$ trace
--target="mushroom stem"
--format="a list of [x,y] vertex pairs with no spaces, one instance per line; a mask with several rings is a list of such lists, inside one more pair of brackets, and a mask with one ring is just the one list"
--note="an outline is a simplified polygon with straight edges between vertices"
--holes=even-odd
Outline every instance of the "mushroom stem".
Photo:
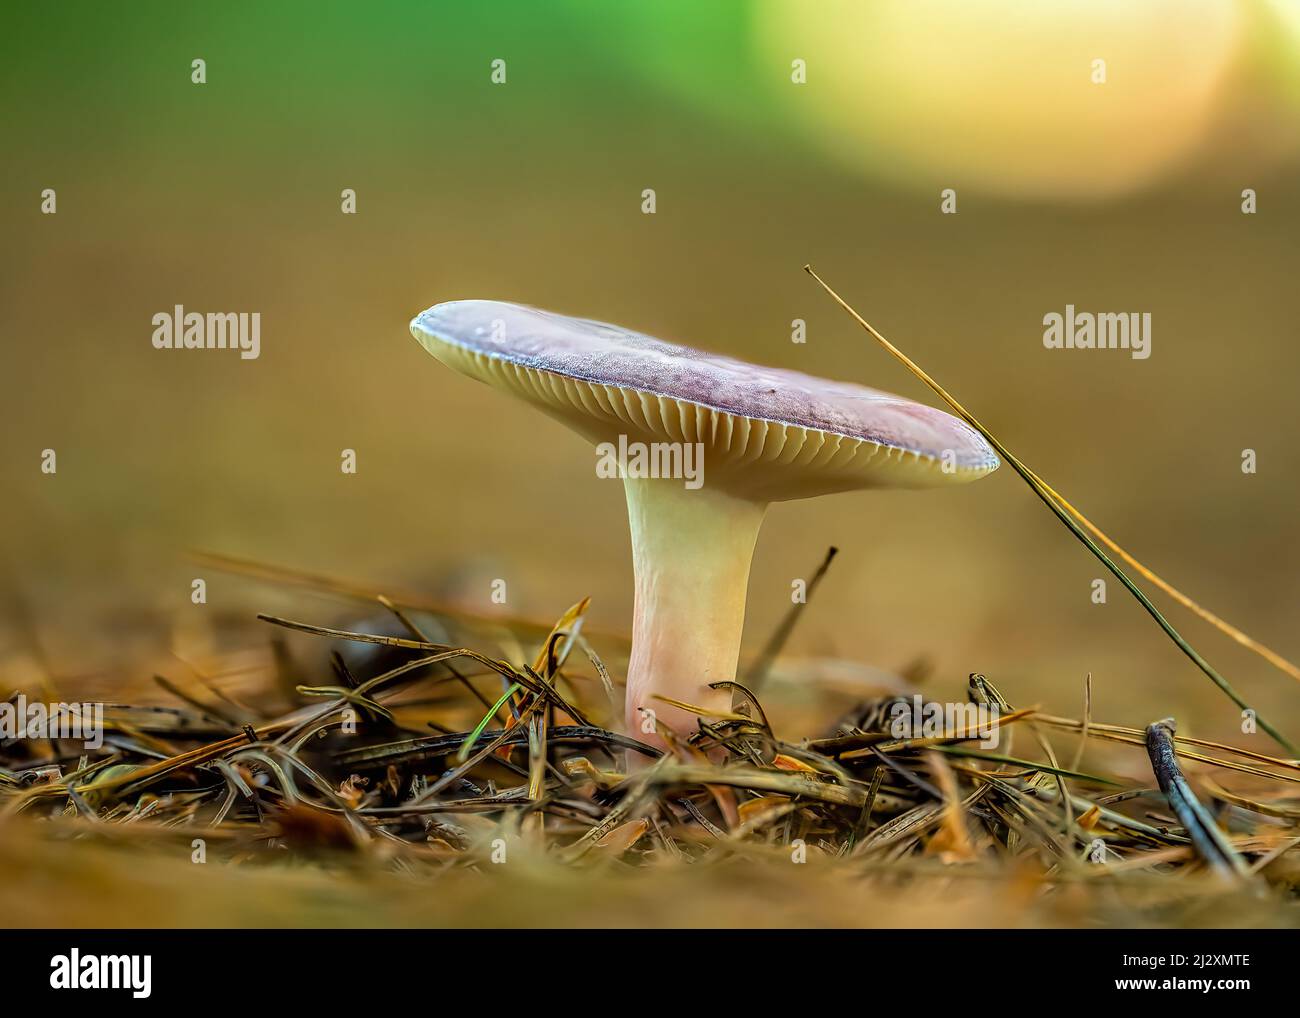
[[729,710],[731,693],[707,688],[710,683],[736,678],[751,558],[768,503],[738,498],[708,487],[687,489],[681,480],[627,477],[625,481],[636,583],[632,650],[628,668],[626,703],[628,732],[644,741],[656,742],[651,719],[641,709],[654,710],[653,720],[684,735],[695,729],[696,716],[653,697],[666,696],[711,710]]

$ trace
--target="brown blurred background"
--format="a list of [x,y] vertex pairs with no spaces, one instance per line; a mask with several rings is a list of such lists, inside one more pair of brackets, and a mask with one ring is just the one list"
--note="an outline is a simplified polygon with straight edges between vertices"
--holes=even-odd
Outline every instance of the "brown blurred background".
[[[437,365],[407,335],[408,319],[434,302],[469,297],[501,298],[609,321],[740,357],[930,398],[799,271],[806,261],[1079,507],[1158,572],[1293,659],[1300,567],[1295,508],[1300,472],[1295,416],[1300,26],[1296,3],[973,4],[907,3],[324,5],[7,8],[0,43],[5,158],[0,163],[0,406],[6,611],[0,653],[10,686],[41,670],[64,677],[114,668],[135,618],[185,629],[187,614],[285,607],[284,595],[187,561],[196,547],[409,588],[488,612],[491,579],[507,580],[510,613],[548,619],[590,594],[594,625],[628,628],[632,577],[622,489],[595,476],[590,448],[557,424]],[[1014,701],[1076,714],[1091,671],[1098,719],[1137,725],[1173,713],[1195,734],[1236,734],[1236,715],[1112,580],[1104,607],[1089,600],[1099,567],[1007,468],[982,483],[949,491],[846,495],[776,507],[761,537],[750,590],[747,651],[756,651],[831,542],[842,550],[789,649],[896,669],[923,655],[934,663],[931,688],[959,697],[968,671],[985,671]],[[153,350],[151,316],[178,303],[190,310],[261,312],[262,356]],[[1042,317],[1065,308],[1152,314],[1153,354],[1044,350]],[[1300,698],[1293,683],[1171,605],[1170,618],[1286,731]],[[208,579],[209,605],[189,604],[193,577]],[[958,214],[940,214],[940,189],[957,190]],[[324,619],[325,607],[297,598],[297,615]],[[340,213],[341,189],[356,189],[357,215]],[[790,343],[793,318],[808,321],[807,344]],[[340,473],[342,449],[357,450],[357,474]],[[44,448],[57,450],[58,474],[40,473]],[[1242,449],[1257,450],[1258,473],[1242,474]],[[642,189],[656,190],[657,214],[641,214]],[[41,214],[44,188],[57,191],[57,214]],[[1241,213],[1245,188],[1258,192],[1258,213]],[[492,60],[506,60],[506,84],[491,83]],[[191,83],[193,59],[206,60],[206,84]]]

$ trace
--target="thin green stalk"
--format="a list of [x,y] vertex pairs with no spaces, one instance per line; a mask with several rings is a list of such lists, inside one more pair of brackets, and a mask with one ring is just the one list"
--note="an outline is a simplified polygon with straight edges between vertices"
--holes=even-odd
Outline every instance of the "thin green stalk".
[[457,763],[464,763],[473,747],[492,719],[512,695],[523,687],[518,683],[512,683],[481,720],[457,753]]

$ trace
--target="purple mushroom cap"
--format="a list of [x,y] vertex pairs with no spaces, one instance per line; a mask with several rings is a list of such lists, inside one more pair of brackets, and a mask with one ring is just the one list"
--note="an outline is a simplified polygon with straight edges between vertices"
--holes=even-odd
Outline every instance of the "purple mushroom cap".
[[828,491],[878,487],[927,487],[973,480],[996,469],[1000,460],[977,430],[939,409],[867,387],[754,364],[668,342],[613,325],[498,301],[464,300],[439,304],[420,314],[411,324],[412,334],[431,354],[472,377],[515,392],[597,441],[630,429],[664,440],[702,441],[725,473],[735,473],[742,463],[784,463],[784,479],[757,484],[767,498],[788,498]]

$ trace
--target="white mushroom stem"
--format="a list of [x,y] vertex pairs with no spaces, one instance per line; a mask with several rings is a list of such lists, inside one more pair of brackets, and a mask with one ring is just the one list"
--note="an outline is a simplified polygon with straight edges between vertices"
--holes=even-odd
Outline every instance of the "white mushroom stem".
[[736,678],[751,558],[768,504],[742,499],[709,488],[687,489],[681,480],[625,478],[636,585],[632,650],[628,670],[626,700],[628,733],[645,741],[657,742],[641,708],[652,710],[658,723],[686,736],[696,728],[696,716],[654,698],[657,694],[713,710],[730,710],[731,692],[708,689],[710,683]]

